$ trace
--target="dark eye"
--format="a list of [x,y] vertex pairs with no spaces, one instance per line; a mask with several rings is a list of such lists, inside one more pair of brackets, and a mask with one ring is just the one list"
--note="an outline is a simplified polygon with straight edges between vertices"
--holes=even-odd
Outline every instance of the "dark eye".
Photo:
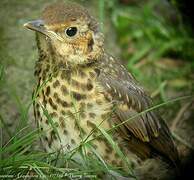
[[67,36],[71,37],[75,36],[77,32],[77,28],[75,27],[68,27],[70,28],[66,29],[65,34],[66,32]]

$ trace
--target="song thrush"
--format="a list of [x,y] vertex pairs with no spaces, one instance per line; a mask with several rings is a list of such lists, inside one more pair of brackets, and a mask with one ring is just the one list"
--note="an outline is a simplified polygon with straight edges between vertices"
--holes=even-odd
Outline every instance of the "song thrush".
[[[94,148],[103,159],[108,163],[118,166],[122,164],[121,159],[113,149],[108,140],[103,136],[98,136],[102,130],[108,130],[115,126],[110,133],[114,140],[122,150],[126,153],[126,157],[133,153],[142,159],[150,158],[158,156],[175,165],[178,160],[178,154],[168,127],[161,117],[153,110],[142,113],[138,115],[136,114],[149,109],[152,105],[152,100],[129,72],[114,58],[104,50],[103,41],[104,39],[102,34],[99,30],[99,25],[95,19],[82,6],[75,4],[70,4],[56,3],[48,6],[44,9],[41,20],[37,20],[26,23],[24,26],[36,32],[37,36],[37,44],[39,52],[39,59],[36,64],[35,76],[37,80],[36,96],[34,107],[35,113],[35,117],[41,130],[46,132],[43,139],[44,147],[49,151],[54,151],[62,149],[65,153],[77,147],[90,134],[89,140],[93,138],[91,143]],[[90,152],[89,147],[86,151]]]

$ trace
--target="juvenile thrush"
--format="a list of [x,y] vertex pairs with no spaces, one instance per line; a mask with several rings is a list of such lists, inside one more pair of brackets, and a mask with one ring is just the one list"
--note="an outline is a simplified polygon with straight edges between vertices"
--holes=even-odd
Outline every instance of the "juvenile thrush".
[[[88,12],[85,8],[77,4],[70,4],[57,3],[47,6],[44,10],[41,19],[26,23],[24,26],[36,32],[39,59],[36,63],[35,74],[37,81],[35,93],[36,97],[34,105],[35,118],[41,130],[45,131],[45,136],[43,139],[43,144],[47,151],[54,151],[62,149],[65,153],[77,147],[90,134],[89,140],[93,138],[92,145],[101,157],[108,163],[118,166],[122,164],[120,157],[115,152],[104,136],[99,136],[101,129],[108,130],[112,128],[111,135],[120,148],[126,153],[126,157],[132,153],[142,159],[150,158],[159,156],[171,164],[176,165],[178,158],[178,154],[169,130],[166,124],[155,110],[147,111],[138,115],[137,114],[148,109],[152,106],[152,100],[129,72],[112,56],[105,52],[103,44],[104,39],[102,34],[99,30],[99,24]],[[53,124],[57,124],[55,129]]]

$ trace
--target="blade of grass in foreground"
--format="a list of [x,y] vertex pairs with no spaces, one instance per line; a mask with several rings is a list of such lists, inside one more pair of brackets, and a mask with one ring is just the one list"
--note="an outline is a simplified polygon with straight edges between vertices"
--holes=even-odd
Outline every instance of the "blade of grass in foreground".
[[127,165],[129,174],[131,177],[135,178],[135,176],[133,174],[132,168],[126,157],[120,149],[118,145],[106,131],[107,130],[102,129],[104,128],[99,127],[98,128],[103,135],[111,145],[113,149],[120,157],[123,161]]
[[[129,121],[133,119],[146,113],[147,112],[151,111],[166,105],[170,103],[174,103],[178,101],[184,100],[194,97],[194,96],[182,96],[184,97],[179,97],[159,104],[149,108],[139,113],[138,113],[126,120],[121,123],[118,124],[111,128],[105,131],[108,133],[112,132],[114,130],[123,125]],[[102,136],[102,133],[98,135],[94,138],[90,139],[85,142],[86,143],[90,142],[96,139],[97,138]]]

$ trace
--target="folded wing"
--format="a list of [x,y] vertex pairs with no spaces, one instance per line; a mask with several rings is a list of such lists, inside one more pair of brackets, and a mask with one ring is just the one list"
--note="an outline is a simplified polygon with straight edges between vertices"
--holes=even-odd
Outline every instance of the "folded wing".
[[100,73],[98,79],[100,83],[111,97],[111,101],[115,103],[117,108],[115,112],[116,116],[114,119],[115,123],[118,124],[125,122],[119,130],[124,139],[128,140],[129,147],[132,151],[136,152],[140,157],[145,158],[156,154],[161,156],[170,161],[175,165],[178,161],[178,153],[171,136],[169,129],[164,121],[154,110],[148,111],[152,104],[151,98],[146,94],[142,87],[139,86],[137,82],[132,75],[128,73],[124,67],[118,63],[112,58],[106,56],[102,64],[99,64]]

